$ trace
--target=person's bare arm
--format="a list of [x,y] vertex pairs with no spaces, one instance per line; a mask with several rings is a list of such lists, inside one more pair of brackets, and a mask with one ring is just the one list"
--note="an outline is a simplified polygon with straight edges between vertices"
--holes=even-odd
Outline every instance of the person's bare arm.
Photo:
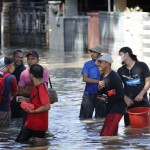
[[135,100],[138,101],[142,101],[143,99],[144,94],[149,90],[150,86],[150,77],[146,78],[145,79],[145,85],[141,92],[135,97]]
[[27,87],[22,87],[18,86],[18,95],[27,96],[25,95],[30,95],[31,91],[33,87],[25,86]]
[[134,102],[128,97],[125,95],[124,98],[124,100],[127,106],[131,106]]
[[17,102],[24,102],[22,101],[30,102],[30,98],[27,98],[23,96],[17,96],[16,99]]
[[95,79],[89,78],[87,74],[83,74],[83,81],[87,83],[99,83],[99,80]]
[[25,110],[29,113],[40,113],[50,110],[50,102],[49,104],[45,104],[38,108],[34,110],[28,109]]
[[98,89],[101,90],[104,86],[105,88],[105,82],[104,81],[100,81],[95,79],[89,78],[87,74],[83,74],[83,81],[87,83],[97,83],[98,85]]

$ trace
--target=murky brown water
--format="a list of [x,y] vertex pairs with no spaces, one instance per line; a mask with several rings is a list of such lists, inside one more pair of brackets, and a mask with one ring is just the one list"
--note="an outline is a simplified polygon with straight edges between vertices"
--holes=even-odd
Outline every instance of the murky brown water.
[[[123,120],[121,120],[119,128],[119,136],[113,137],[100,137],[99,132],[101,128],[103,123],[103,119],[93,119],[82,121],[80,121],[78,117],[79,115],[80,105],[84,88],[84,84],[80,73],[84,62],[89,59],[88,54],[79,53],[66,53],[57,51],[53,52],[44,49],[38,51],[41,55],[41,59],[40,63],[48,68],[50,73],[53,86],[58,92],[59,102],[52,105],[49,116],[49,129],[47,133],[47,140],[45,145],[33,145],[32,143],[22,144],[15,143],[14,140],[20,130],[21,120],[17,119],[12,120],[11,126],[7,129],[0,129],[0,149],[12,149],[39,150],[92,150],[90,149],[97,150],[103,149],[106,150],[125,150],[123,149],[132,150],[150,150],[150,127],[141,129],[124,128]],[[10,53],[10,51],[7,52]]]

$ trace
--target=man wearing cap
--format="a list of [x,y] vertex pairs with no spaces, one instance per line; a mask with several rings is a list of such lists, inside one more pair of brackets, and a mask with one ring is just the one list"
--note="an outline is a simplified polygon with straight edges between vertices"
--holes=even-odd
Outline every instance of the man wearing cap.
[[83,77],[83,81],[87,83],[86,84],[84,92],[82,99],[82,100],[79,117],[81,119],[92,118],[94,110],[95,108],[95,118],[105,117],[103,112],[104,108],[100,101],[98,99],[97,101],[98,85],[100,78],[100,74],[99,69],[95,62],[96,60],[100,55],[103,51],[103,49],[101,45],[95,45],[95,46],[89,49],[89,52],[90,50],[92,60],[88,61],[85,63],[81,73]]
[[[31,82],[30,74],[29,70],[30,70],[30,66],[34,64],[38,64],[39,62],[39,55],[37,51],[31,51],[26,54],[27,59],[27,63],[29,67],[29,68],[27,68],[21,73],[20,80],[18,86],[18,94],[24,96],[29,97],[32,89],[33,89],[33,85],[34,87],[32,80]],[[43,81],[48,83],[49,75],[48,71],[45,67],[44,69],[43,76]],[[23,121],[24,124],[26,120],[27,115],[26,117],[26,113],[25,113]]]
[[17,84],[19,82],[21,73],[22,73],[22,71],[26,69],[26,68],[23,63],[24,54],[22,50],[18,49],[16,49],[13,53],[13,61],[15,69],[12,74],[15,75],[15,76],[17,80]]
[[[150,86],[150,72],[148,66],[143,62],[138,61],[137,56],[133,54],[131,48],[127,47],[122,47],[119,51],[120,61],[123,65],[123,66],[119,68],[117,72],[121,78],[124,85],[125,97],[124,99],[128,107],[128,109],[136,107],[147,106],[145,107],[150,107],[150,105],[148,101],[147,92],[149,90]],[[125,125],[125,126],[129,126],[130,124],[129,115],[126,113],[124,117]]]
[[[101,75],[101,81],[99,85],[100,94],[98,98],[100,99],[98,100],[105,102],[106,108],[106,112],[105,110],[106,115],[104,124],[100,133],[100,136],[114,136],[118,134],[118,126],[120,121],[124,114],[126,110],[126,105],[124,101],[124,91],[123,87],[122,82],[119,76],[116,72],[111,69],[111,65],[113,61],[111,55],[107,53],[102,53],[101,56],[98,57],[98,63],[100,70],[102,70],[103,73]],[[102,83],[104,84],[101,84]]]

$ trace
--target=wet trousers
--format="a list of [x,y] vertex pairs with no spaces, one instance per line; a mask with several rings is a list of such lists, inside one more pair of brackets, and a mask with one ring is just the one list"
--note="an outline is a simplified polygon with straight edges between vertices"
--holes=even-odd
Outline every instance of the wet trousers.
[[38,131],[30,129],[24,125],[21,130],[18,136],[15,141],[15,142],[19,142],[19,143],[28,141],[31,137],[45,138],[45,132],[47,131]]
[[97,94],[91,94],[87,95],[83,95],[82,101],[81,105],[79,118],[81,119],[92,118],[94,110],[95,110],[95,118],[101,118],[105,117],[105,104],[99,100],[97,98]]
[[11,112],[10,111],[6,112],[4,111],[0,111],[0,127],[8,127],[10,125],[11,119]]
[[104,124],[100,133],[100,136],[116,136],[118,133],[118,126],[120,121],[123,116],[123,114],[108,114],[105,119],[105,120]]

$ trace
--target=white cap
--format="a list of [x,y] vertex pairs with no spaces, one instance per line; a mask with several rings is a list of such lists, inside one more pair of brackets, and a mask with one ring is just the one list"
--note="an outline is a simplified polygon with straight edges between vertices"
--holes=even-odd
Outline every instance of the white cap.
[[99,60],[105,61],[111,64],[113,61],[111,55],[107,53],[101,53],[101,55],[96,59]]

